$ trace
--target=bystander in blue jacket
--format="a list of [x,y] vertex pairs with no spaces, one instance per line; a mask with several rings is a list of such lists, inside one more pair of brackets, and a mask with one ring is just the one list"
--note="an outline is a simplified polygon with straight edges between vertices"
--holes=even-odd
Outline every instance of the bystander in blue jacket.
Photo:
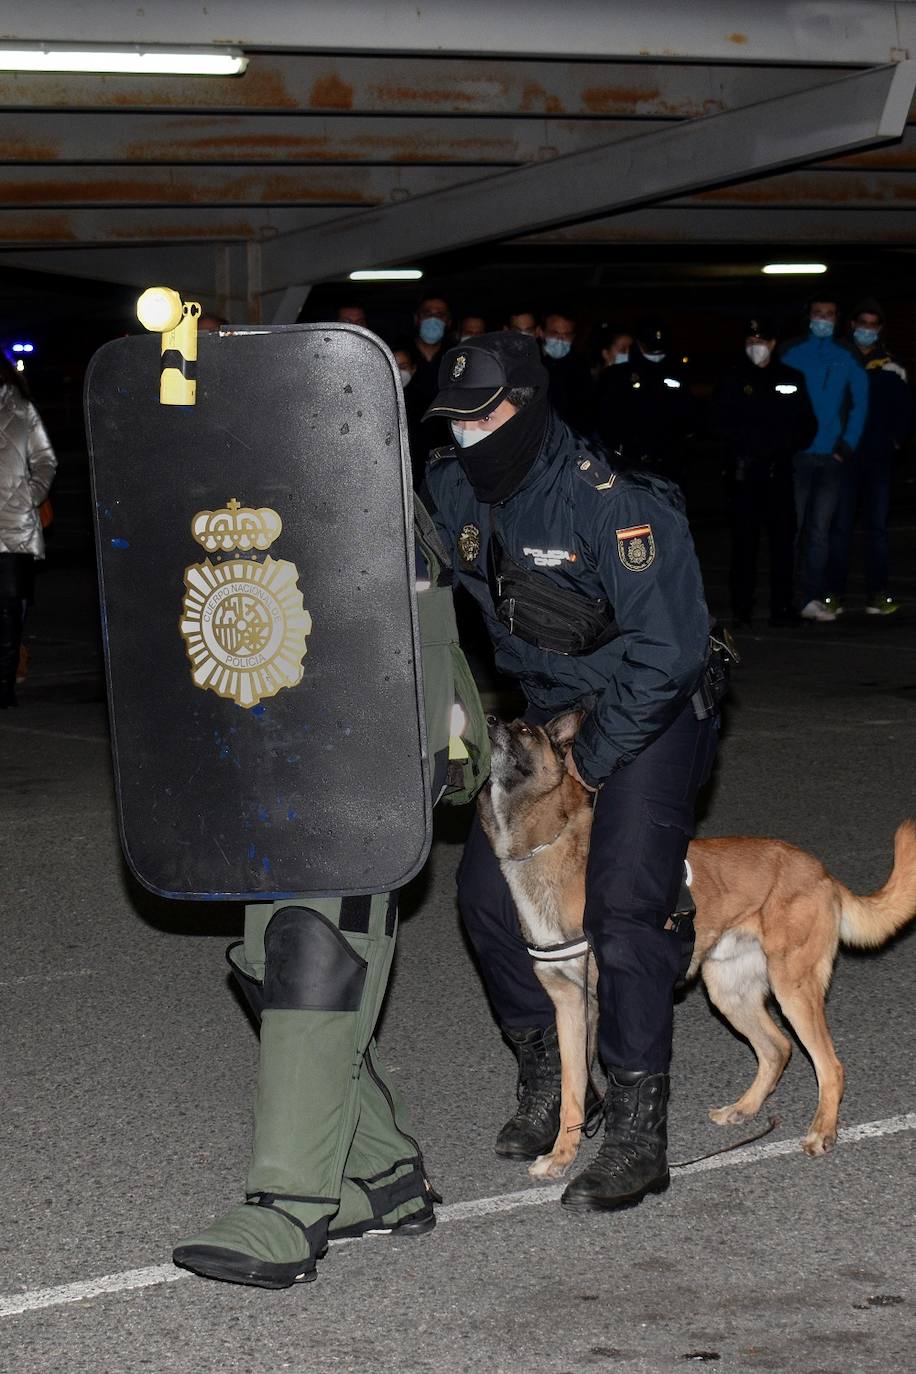
[[864,367],[869,389],[869,407],[865,427],[851,460],[843,464],[840,498],[831,534],[827,574],[827,604],[838,614],[843,613],[854,528],[859,515],[864,546],[866,613],[886,616],[899,610],[899,603],[889,590],[888,526],[893,458],[909,434],[913,417],[913,398],[905,370],[887,349],[884,338],[885,315],[880,303],[870,298],[861,301],[852,314],[851,324],[853,348]]
[[852,349],[834,339],[839,310],[836,301],[816,299],[810,303],[808,337],[789,344],[783,352],[782,361],[802,373],[817,422],[816,435],[806,451],[796,454],[794,462],[795,504],[801,556],[799,571],[801,613],[804,618],[819,621],[833,621],[837,612],[827,602],[827,564],[830,533],[839,501],[843,464],[850,460],[861,438],[868,409],[868,383],[864,367]]

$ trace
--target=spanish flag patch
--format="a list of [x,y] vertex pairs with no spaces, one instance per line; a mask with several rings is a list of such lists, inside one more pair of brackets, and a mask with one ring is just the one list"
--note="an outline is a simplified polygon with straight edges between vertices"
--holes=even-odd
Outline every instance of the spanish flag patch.
[[656,554],[656,547],[650,524],[616,530],[618,554],[621,562],[629,571],[642,572],[649,568],[653,562]]

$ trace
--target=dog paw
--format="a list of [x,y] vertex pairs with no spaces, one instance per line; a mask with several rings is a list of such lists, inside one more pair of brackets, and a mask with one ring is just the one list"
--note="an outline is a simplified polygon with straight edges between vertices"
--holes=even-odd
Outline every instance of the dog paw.
[[753,1119],[755,1113],[748,1112],[740,1109],[736,1103],[717,1109],[710,1109],[708,1115],[713,1122],[721,1126],[742,1124]]
[[553,1179],[564,1177],[567,1173],[572,1162],[571,1158],[564,1159],[551,1153],[537,1158],[529,1167],[528,1172],[530,1176],[537,1178]]
[[813,1158],[824,1154],[832,1150],[836,1143],[836,1133],[830,1133],[812,1132],[802,1140],[802,1149],[808,1156]]

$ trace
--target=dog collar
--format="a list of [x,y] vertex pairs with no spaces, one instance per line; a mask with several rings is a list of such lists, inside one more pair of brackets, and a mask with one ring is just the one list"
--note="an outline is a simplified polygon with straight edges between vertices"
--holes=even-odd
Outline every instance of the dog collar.
[[547,962],[559,962],[582,956],[588,952],[589,946],[587,938],[581,937],[566,942],[545,946],[527,946],[527,953],[536,960]]
[[561,836],[565,832],[566,825],[552,840],[535,846],[527,854],[517,857],[512,857],[508,858],[507,862],[518,863],[523,863],[551,847]]

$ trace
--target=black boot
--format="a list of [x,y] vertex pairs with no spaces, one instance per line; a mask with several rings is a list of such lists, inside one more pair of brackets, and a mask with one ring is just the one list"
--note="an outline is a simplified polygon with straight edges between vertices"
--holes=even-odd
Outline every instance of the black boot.
[[[518,1106],[515,1113],[499,1132],[495,1148],[496,1154],[504,1158],[532,1160],[552,1149],[559,1130],[561,1094],[561,1067],[556,1025],[545,1028],[538,1027],[520,1030],[503,1028],[505,1036],[516,1053],[519,1063],[517,1090]],[[599,1100],[589,1082],[585,1102],[586,1120],[594,1115],[599,1106]]]
[[666,1154],[667,1140],[666,1126],[669,1079],[666,1074],[614,1069],[609,1071],[605,1109],[605,1138],[594,1161],[568,1185],[561,1199],[562,1205],[577,1210],[616,1210],[637,1205],[647,1193],[658,1193],[667,1188],[670,1181]]

